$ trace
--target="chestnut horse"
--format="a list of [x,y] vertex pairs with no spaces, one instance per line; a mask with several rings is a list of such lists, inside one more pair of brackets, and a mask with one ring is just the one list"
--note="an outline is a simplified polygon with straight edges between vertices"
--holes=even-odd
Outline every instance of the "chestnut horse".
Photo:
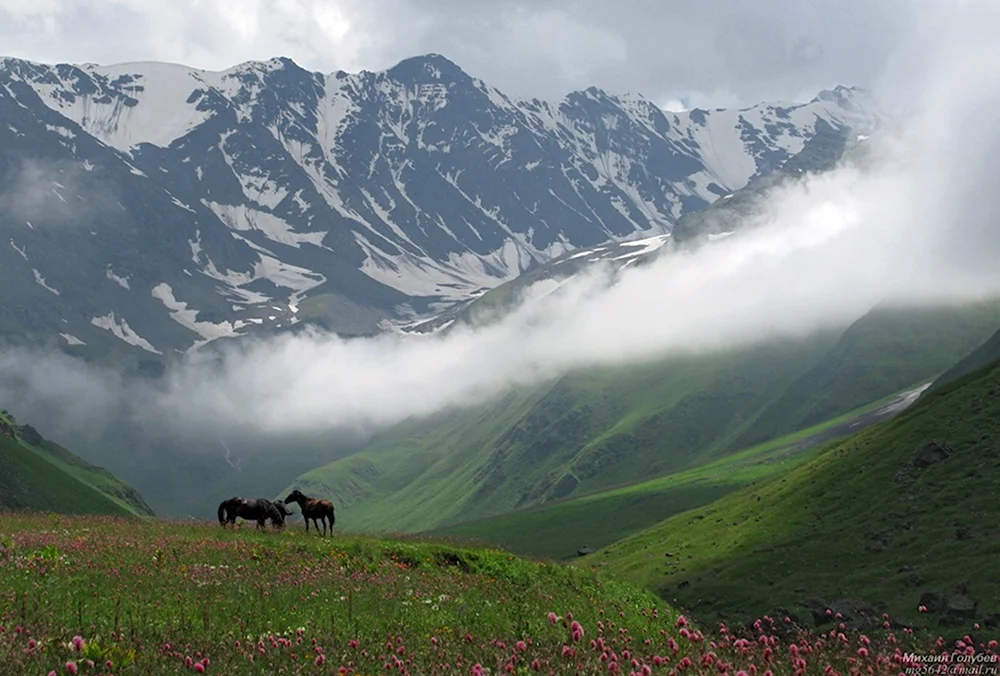
[[319,523],[323,524],[322,536],[326,535],[327,519],[329,523],[330,534],[332,535],[335,520],[334,507],[332,501],[321,499],[309,498],[296,489],[291,492],[283,502],[288,503],[295,502],[299,504],[308,534],[309,530],[309,520],[312,520],[316,530],[319,531]]

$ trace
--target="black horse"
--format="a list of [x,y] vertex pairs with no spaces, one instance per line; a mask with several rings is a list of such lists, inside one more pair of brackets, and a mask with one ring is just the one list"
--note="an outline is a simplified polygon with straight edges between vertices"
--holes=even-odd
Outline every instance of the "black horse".
[[233,497],[220,503],[218,510],[218,520],[224,526],[228,524],[235,525],[237,517],[257,521],[257,529],[266,528],[266,520],[271,519],[272,527],[279,528],[284,527],[284,517],[291,513],[282,501],[274,502],[264,499],[250,499],[239,497]]
[[[286,505],[285,501],[282,500],[272,501],[272,505],[277,509],[281,516],[281,518],[278,524],[282,528],[284,525],[284,517],[294,514]],[[272,518],[272,525],[274,525],[274,522]]]

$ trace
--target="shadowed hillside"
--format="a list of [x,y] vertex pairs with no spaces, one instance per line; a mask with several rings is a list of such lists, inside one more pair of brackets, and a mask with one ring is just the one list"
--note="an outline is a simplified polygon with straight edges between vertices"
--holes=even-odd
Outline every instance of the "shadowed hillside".
[[884,610],[897,619],[919,625],[968,628],[975,620],[995,628],[1000,620],[1000,575],[994,563],[1000,550],[1000,523],[996,497],[1000,488],[1000,362],[994,362],[926,396],[900,416],[829,447],[815,459],[771,480],[761,481],[708,506],[679,515],[593,555],[592,560],[694,610],[702,617],[745,617],[782,608],[803,621],[826,624],[825,608],[834,608],[856,625]]
[[88,464],[62,447],[45,439],[30,425],[19,425],[6,411],[0,414],[0,508],[41,510],[73,514],[152,515],[152,511],[144,501],[138,492],[105,470]]

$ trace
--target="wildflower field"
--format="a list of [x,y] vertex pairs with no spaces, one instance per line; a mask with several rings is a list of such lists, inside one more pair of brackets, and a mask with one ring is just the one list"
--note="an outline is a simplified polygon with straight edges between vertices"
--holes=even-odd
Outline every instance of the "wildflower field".
[[835,630],[812,635],[778,618],[765,618],[738,631],[721,626],[698,627],[640,588],[583,569],[523,560],[502,551],[435,542],[340,535],[327,539],[306,535],[296,522],[284,531],[225,530],[214,524],[0,513],[0,674],[232,674],[569,674],[730,674],[742,676],[927,673],[911,652],[947,654],[954,667],[966,652],[992,664],[994,645],[977,645],[971,636],[955,648],[891,628],[872,637]]

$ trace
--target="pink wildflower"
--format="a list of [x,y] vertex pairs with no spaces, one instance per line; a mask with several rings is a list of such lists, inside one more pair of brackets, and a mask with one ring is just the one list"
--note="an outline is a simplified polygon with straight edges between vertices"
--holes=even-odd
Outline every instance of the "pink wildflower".
[[205,667],[202,662],[198,662],[194,664],[194,670],[198,673],[204,673],[205,671]]
[[548,620],[554,625],[556,624],[558,620],[558,615],[557,617],[556,613],[550,611],[548,614]]
[[320,653],[316,658],[314,662],[315,666],[320,667],[324,664],[326,659],[324,654]]
[[66,670],[71,674],[78,674],[78,667],[75,661],[67,661],[65,665]]
[[74,650],[79,652],[84,650],[85,644],[85,640],[80,636],[78,635],[73,637],[72,642]]

